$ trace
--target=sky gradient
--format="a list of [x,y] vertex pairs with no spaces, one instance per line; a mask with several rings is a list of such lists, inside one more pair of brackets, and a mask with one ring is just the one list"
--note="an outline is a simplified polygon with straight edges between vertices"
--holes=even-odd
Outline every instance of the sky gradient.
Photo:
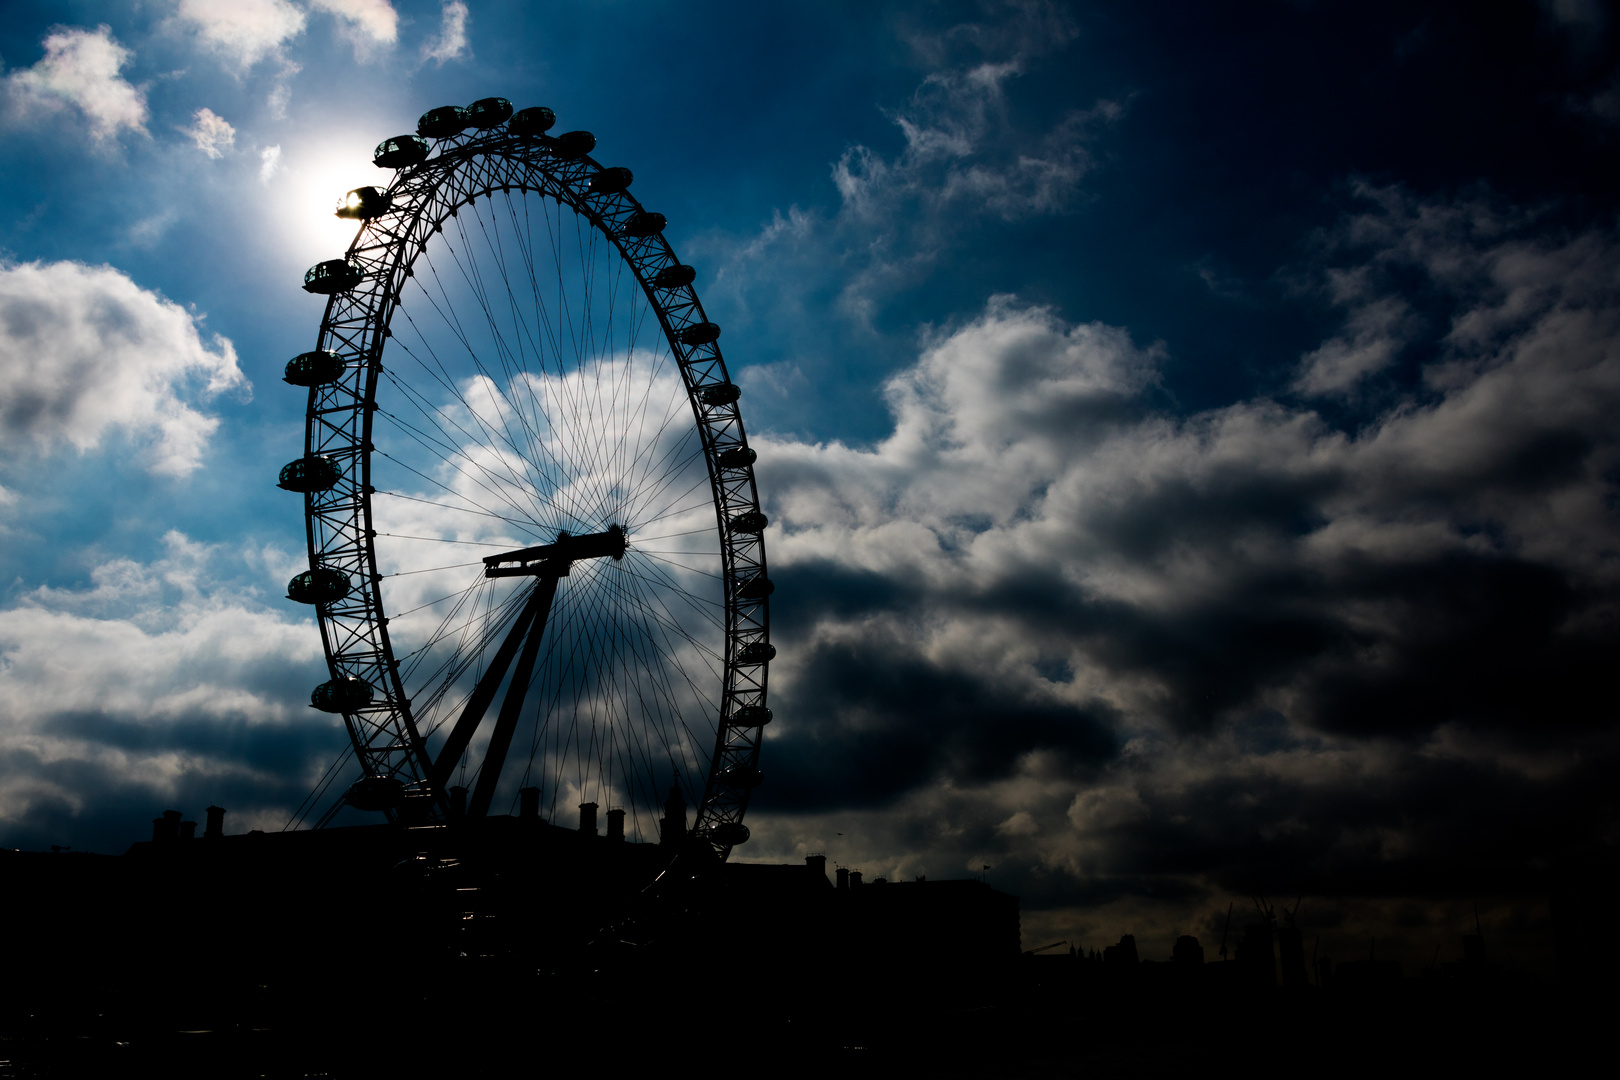
[[279,829],[344,743],[341,728],[304,704],[324,671],[314,622],[280,593],[306,556],[299,500],[275,488],[275,470],[302,447],[304,396],[279,382],[285,359],[313,346],[323,302],[297,288],[305,267],[340,254],[353,230],[330,216],[337,194],[384,178],[369,153],[430,107],[498,94],[598,134],[597,159],[634,168],[639,200],[662,213],[723,340],[756,449],[775,581],[773,708],[746,858],[795,861],[811,850],[872,876],[987,876],[1023,899],[1026,947],[1064,936],[1100,947],[1133,930],[1156,957],[1179,931],[1215,938],[1230,898],[1309,895],[1301,919],[1342,955],[1375,934],[1416,958],[1463,931],[1470,901],[1529,966],[1544,955],[1544,879],[1562,862],[1612,850],[1616,837],[1614,668],[1620,387],[1620,25],[1597,0],[1502,3],[568,3],[180,2],[11,4],[0,34],[0,581],[0,844],[122,850],[162,808],[230,807],[229,830]]

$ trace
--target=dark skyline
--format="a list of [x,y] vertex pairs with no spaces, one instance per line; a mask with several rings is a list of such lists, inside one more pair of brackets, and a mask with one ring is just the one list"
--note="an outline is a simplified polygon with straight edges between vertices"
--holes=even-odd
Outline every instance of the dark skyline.
[[0,524],[0,844],[122,850],[160,809],[227,805],[235,827],[279,829],[344,743],[341,730],[303,705],[323,671],[314,623],[279,593],[304,556],[301,515],[273,482],[301,441],[303,399],[279,383],[286,358],[311,347],[321,308],[296,287],[308,265],[340,254],[352,231],[329,216],[333,196],[377,179],[370,148],[434,106],[500,94],[597,133],[602,157],[632,167],[721,326],[756,449],[776,591],[771,726],[743,859],[797,863],[810,851],[893,880],[979,873],[1022,899],[1026,947],[1065,937],[1099,948],[1129,931],[1158,959],[1181,932],[1204,940],[1232,897],[1306,898],[1300,921],[1342,941],[1408,941],[1414,958],[1468,930],[1477,897],[1488,937],[1545,950],[1545,878],[1562,864],[1613,850],[1616,741],[1607,679],[1616,643],[1616,405],[1620,403],[1620,87],[1613,8],[1600,3],[893,4],[467,4],[260,0],[227,20],[207,5],[19,4],[1,31]]

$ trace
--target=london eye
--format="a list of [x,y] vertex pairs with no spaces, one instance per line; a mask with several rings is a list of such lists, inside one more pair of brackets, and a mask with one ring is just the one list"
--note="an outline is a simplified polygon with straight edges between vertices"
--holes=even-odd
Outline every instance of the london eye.
[[698,810],[691,832],[722,857],[749,837],[743,818],[755,785],[768,710],[769,598],[761,511],[739,399],[693,282],[664,235],[665,218],[637,202],[630,169],[598,164],[589,131],[552,134],[553,112],[492,98],[426,112],[415,133],[384,140],[373,159],[392,179],[348,193],[336,213],[360,224],[347,253],[310,268],[303,288],[329,297],[314,348],[287,363],[286,382],[309,389],[304,454],[281,469],[280,487],[304,494],[310,568],[289,582],[288,597],[315,607],[329,672],[310,703],[343,719],[350,746],[299,816],[321,826],[345,806],[410,824],[518,813],[559,821],[579,807],[606,807],[610,835],[649,841],[671,784]]

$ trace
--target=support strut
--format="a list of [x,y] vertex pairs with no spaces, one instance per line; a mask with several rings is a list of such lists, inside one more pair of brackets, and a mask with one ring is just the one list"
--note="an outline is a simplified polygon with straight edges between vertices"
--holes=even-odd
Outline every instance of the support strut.
[[430,770],[429,781],[433,791],[440,791],[471,742],[521,646],[521,652],[503,701],[467,812],[470,817],[487,817],[533,673],[560,577],[568,576],[574,561],[603,557],[621,560],[628,546],[622,529],[615,524],[603,532],[581,536],[562,533],[554,544],[533,546],[485,558],[485,577],[533,576],[536,584],[474,690]]

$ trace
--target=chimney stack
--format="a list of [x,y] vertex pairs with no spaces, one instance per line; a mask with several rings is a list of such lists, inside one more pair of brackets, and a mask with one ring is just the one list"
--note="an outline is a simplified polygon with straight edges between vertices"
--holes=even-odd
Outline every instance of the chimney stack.
[[161,817],[153,819],[153,842],[158,843],[178,840],[180,821],[182,814],[178,811],[168,810],[163,812]]
[[826,858],[824,854],[817,854],[806,855],[806,862],[807,866],[812,873],[825,882],[825,868]]
[[862,871],[855,870],[850,872],[849,877],[849,881],[850,887],[861,886],[863,879]]
[[607,836],[610,841],[623,842],[625,838],[624,828],[625,810],[621,808],[617,808],[607,811],[608,825],[608,831]]
[[205,839],[221,838],[223,834],[223,818],[226,812],[224,808],[217,806],[209,806],[206,811],[206,823],[204,835]]
[[468,789],[460,785],[449,788],[450,802],[450,815],[452,820],[460,820],[466,816],[466,812]]
[[850,876],[848,868],[838,867],[836,870],[836,887],[840,890],[848,890]]
[[660,823],[660,844],[666,847],[677,847],[685,840],[687,825],[686,817],[687,806],[677,781],[671,787],[666,801],[664,816]]
[[579,803],[580,817],[579,831],[584,835],[597,836],[597,814],[598,804],[594,802]]
[[520,801],[520,818],[527,820],[538,820],[539,812],[540,789],[536,787],[526,787],[519,790]]

